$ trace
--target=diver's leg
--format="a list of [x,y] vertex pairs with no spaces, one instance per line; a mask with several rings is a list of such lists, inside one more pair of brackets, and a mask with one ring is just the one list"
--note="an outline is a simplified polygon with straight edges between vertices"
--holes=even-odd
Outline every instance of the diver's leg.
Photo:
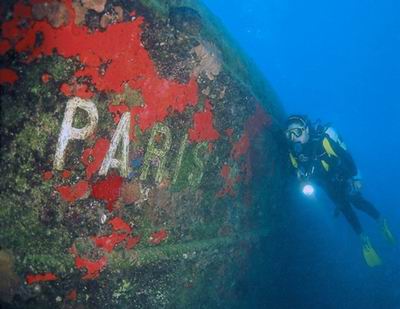
[[379,221],[380,217],[380,213],[379,212],[373,205],[373,204],[368,201],[359,193],[354,195],[350,196],[350,200],[351,202],[356,208],[361,210],[377,221]]
[[356,214],[350,204],[351,203],[345,202],[344,201],[339,205],[337,205],[345,217],[348,222],[356,233],[357,235],[361,235],[363,231],[359,220]]
[[386,219],[382,218],[378,210],[368,201],[361,195],[361,192],[350,197],[350,200],[353,205],[357,208],[363,211],[377,221],[383,234],[383,235],[388,242],[392,245],[396,244],[396,240],[394,236],[390,230]]
[[350,203],[349,198],[347,191],[346,183],[339,182],[337,183],[328,185],[325,189],[328,195],[331,199],[339,211],[341,211],[358,236],[362,234],[362,228],[359,220]]
[[364,258],[369,267],[373,267],[377,266],[381,264],[381,260],[372,246],[368,236],[364,234],[361,225],[357,216],[351,205],[347,194],[345,194],[344,186],[340,186],[340,183],[336,186],[331,186],[330,189],[332,190],[327,190],[327,193],[338,208],[343,214],[356,233],[360,237],[362,248]]

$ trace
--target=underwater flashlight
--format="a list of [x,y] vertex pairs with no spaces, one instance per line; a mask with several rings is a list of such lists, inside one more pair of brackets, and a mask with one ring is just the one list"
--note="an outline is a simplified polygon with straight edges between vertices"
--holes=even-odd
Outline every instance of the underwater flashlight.
[[309,196],[313,195],[314,191],[314,187],[310,184],[305,184],[303,187],[302,191],[304,195]]

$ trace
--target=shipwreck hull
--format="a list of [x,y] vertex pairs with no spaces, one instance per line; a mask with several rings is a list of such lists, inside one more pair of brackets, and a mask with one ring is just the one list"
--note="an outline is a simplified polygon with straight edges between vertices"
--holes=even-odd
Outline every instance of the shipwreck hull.
[[259,73],[232,43],[219,24],[200,3],[189,1],[38,1],[3,3],[1,12],[0,71],[1,93],[1,135],[0,282],[1,304],[13,307],[119,307],[142,308],[235,307],[246,302],[240,291],[252,258],[262,241],[274,241],[267,236],[275,224],[272,216],[279,208],[284,180],[284,158],[281,154],[279,126],[282,115],[279,104]]

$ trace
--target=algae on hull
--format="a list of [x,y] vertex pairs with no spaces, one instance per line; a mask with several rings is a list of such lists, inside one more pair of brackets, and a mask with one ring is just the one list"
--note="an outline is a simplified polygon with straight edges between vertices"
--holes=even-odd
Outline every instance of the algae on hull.
[[[44,30],[38,42],[22,52],[17,52],[15,43],[23,39],[17,35],[12,41],[7,32],[2,32],[1,42],[9,41],[12,47],[1,55],[1,63],[18,72],[18,80],[12,84],[2,84],[1,173],[0,246],[15,256],[15,268],[20,280],[19,299],[1,298],[17,306],[86,306],[108,307],[134,305],[139,308],[153,307],[232,306],[239,303],[237,289],[246,276],[245,269],[260,240],[274,226],[270,214],[279,204],[284,173],[278,135],[281,112],[274,96],[260,76],[220,29],[220,25],[201,4],[194,1],[107,1],[103,12],[86,11],[86,21],[79,21],[89,28],[88,32],[80,32],[82,25],[68,25],[88,40],[99,37],[91,54],[64,56],[66,46],[56,46],[48,55],[37,57],[34,52],[43,48],[50,36],[67,29],[61,26],[55,30],[46,26],[47,21],[41,21]],[[141,35],[137,55],[149,64],[136,78],[110,90],[102,82],[114,70],[131,70],[129,62],[115,69],[117,58],[102,51],[108,58],[96,66],[85,62],[101,48],[108,48],[100,41],[115,27],[134,29],[138,22],[143,22],[134,35]],[[70,140],[65,155],[65,165],[61,171],[51,169],[67,100],[74,95],[93,102],[100,117],[93,134],[82,140]],[[128,156],[130,172],[127,178],[122,178],[117,164],[104,176],[98,172],[123,113],[130,113],[132,126],[129,131],[130,149]],[[25,23],[27,33],[40,22],[16,10],[10,5],[7,26],[14,20]],[[153,102],[149,101],[149,91],[153,94],[152,100],[159,100],[167,90],[171,93],[166,111],[155,109],[150,113],[145,111]],[[84,128],[89,119],[86,111],[81,110],[73,117],[72,128]],[[107,19],[106,28],[100,21],[103,16],[115,13],[117,4],[122,10],[123,21],[117,18]],[[114,158],[119,161],[124,150],[119,145]],[[152,80],[153,84],[141,84],[140,80]],[[182,95],[189,97],[181,107]]]

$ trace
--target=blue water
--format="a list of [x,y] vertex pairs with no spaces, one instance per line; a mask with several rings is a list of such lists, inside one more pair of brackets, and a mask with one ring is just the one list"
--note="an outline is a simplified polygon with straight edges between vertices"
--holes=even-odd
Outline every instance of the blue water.
[[[364,195],[388,218],[394,232],[400,238],[400,17],[400,0],[339,0],[335,1],[265,0],[231,1],[205,0],[206,4],[222,21],[228,30],[246,52],[257,64],[275,90],[288,114],[296,113],[307,114],[313,119],[321,118],[323,122],[331,122],[343,137],[363,175],[364,183]],[[383,240],[375,223],[368,217],[358,212],[363,226],[384,261],[383,267],[371,269],[363,261],[359,241],[343,217],[333,218],[333,206],[323,192],[318,192],[316,200],[305,200],[294,192],[292,205],[287,211],[288,228],[276,236],[281,245],[272,247],[281,263],[276,263],[272,280],[259,280],[259,285],[253,288],[259,292],[253,299],[254,307],[283,308],[400,308],[400,245],[394,248],[389,247]],[[271,283],[275,287],[271,293]]]

